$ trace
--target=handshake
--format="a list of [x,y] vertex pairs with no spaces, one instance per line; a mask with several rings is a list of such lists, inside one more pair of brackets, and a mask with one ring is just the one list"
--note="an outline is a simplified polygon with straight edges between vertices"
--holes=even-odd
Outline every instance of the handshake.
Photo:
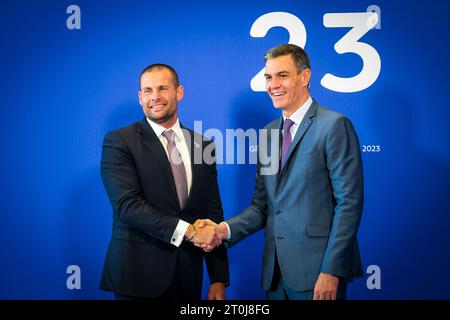
[[196,246],[203,249],[205,252],[209,252],[216,247],[221,245],[222,241],[228,238],[228,228],[224,222],[217,224],[209,219],[199,219],[195,221],[195,223],[190,225],[186,232],[185,236],[187,240],[191,242]]

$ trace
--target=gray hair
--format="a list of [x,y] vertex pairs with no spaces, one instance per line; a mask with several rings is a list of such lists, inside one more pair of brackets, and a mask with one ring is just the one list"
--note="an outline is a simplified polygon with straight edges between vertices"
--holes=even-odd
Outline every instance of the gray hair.
[[264,57],[265,61],[281,56],[290,55],[292,56],[293,60],[296,65],[298,72],[300,72],[306,69],[310,69],[310,62],[307,54],[304,49],[296,45],[292,44],[283,44],[270,49],[266,53]]

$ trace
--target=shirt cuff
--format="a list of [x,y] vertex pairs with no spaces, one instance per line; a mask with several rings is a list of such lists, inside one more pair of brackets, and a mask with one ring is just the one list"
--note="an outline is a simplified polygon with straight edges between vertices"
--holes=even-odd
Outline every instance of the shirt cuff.
[[184,236],[187,230],[190,225],[189,223],[180,219],[174,232],[171,238],[171,244],[177,247],[179,247],[182,242],[184,238]]
[[231,230],[227,222],[224,221],[224,223],[226,226],[228,230],[228,236],[226,240],[229,241],[231,238]]

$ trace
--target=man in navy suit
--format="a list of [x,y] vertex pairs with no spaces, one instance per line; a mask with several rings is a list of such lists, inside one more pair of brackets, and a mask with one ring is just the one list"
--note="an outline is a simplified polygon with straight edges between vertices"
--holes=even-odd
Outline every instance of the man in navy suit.
[[183,98],[184,88],[179,84],[178,75],[172,67],[162,64],[154,64],[144,69],[140,78],[139,101],[145,115],[144,119],[129,126],[108,133],[104,139],[101,163],[101,176],[113,209],[113,223],[112,236],[106,257],[100,287],[104,290],[114,292],[116,299],[130,299],[153,298],[176,300],[197,300],[201,298],[203,263],[205,257],[211,284],[208,294],[208,299],[225,299],[225,287],[229,281],[228,260],[225,246],[206,254],[193,243],[211,243],[214,239],[208,229],[213,227],[198,228],[198,218],[207,218],[217,223],[224,221],[217,180],[217,174],[213,152],[212,161],[195,163],[196,153],[203,154],[204,149],[213,150],[212,142],[204,140],[202,136],[183,127],[178,120],[178,102]]
[[[250,206],[238,215],[217,225],[205,219],[202,224],[216,227],[216,245],[220,244],[222,240],[227,240],[231,246],[265,227],[265,243],[262,276],[262,287],[268,294],[269,299],[318,299],[323,300],[346,299],[346,284],[363,274],[357,240],[357,233],[363,209],[363,175],[359,142],[351,122],[343,115],[322,107],[310,97],[309,88],[311,72],[309,58],[302,48],[289,44],[276,47],[268,51],[265,56],[266,63],[265,68],[266,88],[275,108],[282,110],[282,117],[269,124],[264,128],[277,133],[277,139],[269,134],[265,145],[269,146],[275,141],[275,150],[263,150],[275,161],[279,161],[279,166],[273,166],[279,170],[271,169],[259,159],[257,168],[254,192]],[[214,245],[205,245],[203,250],[210,251]]]

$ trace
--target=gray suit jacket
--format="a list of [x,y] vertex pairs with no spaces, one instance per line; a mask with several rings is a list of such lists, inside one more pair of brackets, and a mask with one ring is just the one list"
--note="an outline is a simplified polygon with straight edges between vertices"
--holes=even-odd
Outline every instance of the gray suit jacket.
[[[360,222],[363,206],[363,179],[361,155],[358,138],[350,121],[339,113],[318,106],[315,100],[311,106],[299,127],[288,152],[287,161],[281,172],[261,173],[270,166],[262,164],[259,157],[256,175],[254,192],[250,206],[241,213],[227,221],[231,231],[230,247],[251,234],[265,228],[265,243],[262,276],[262,288],[267,291],[271,288],[275,260],[277,256],[282,275],[288,286],[298,291],[312,290],[320,272],[336,275],[345,283],[363,274],[356,235]],[[280,132],[282,125],[282,117],[267,125],[266,129]],[[276,138],[274,150],[278,153],[280,140]],[[266,140],[268,146],[272,143],[270,133]],[[280,161],[278,157],[273,161]]]

